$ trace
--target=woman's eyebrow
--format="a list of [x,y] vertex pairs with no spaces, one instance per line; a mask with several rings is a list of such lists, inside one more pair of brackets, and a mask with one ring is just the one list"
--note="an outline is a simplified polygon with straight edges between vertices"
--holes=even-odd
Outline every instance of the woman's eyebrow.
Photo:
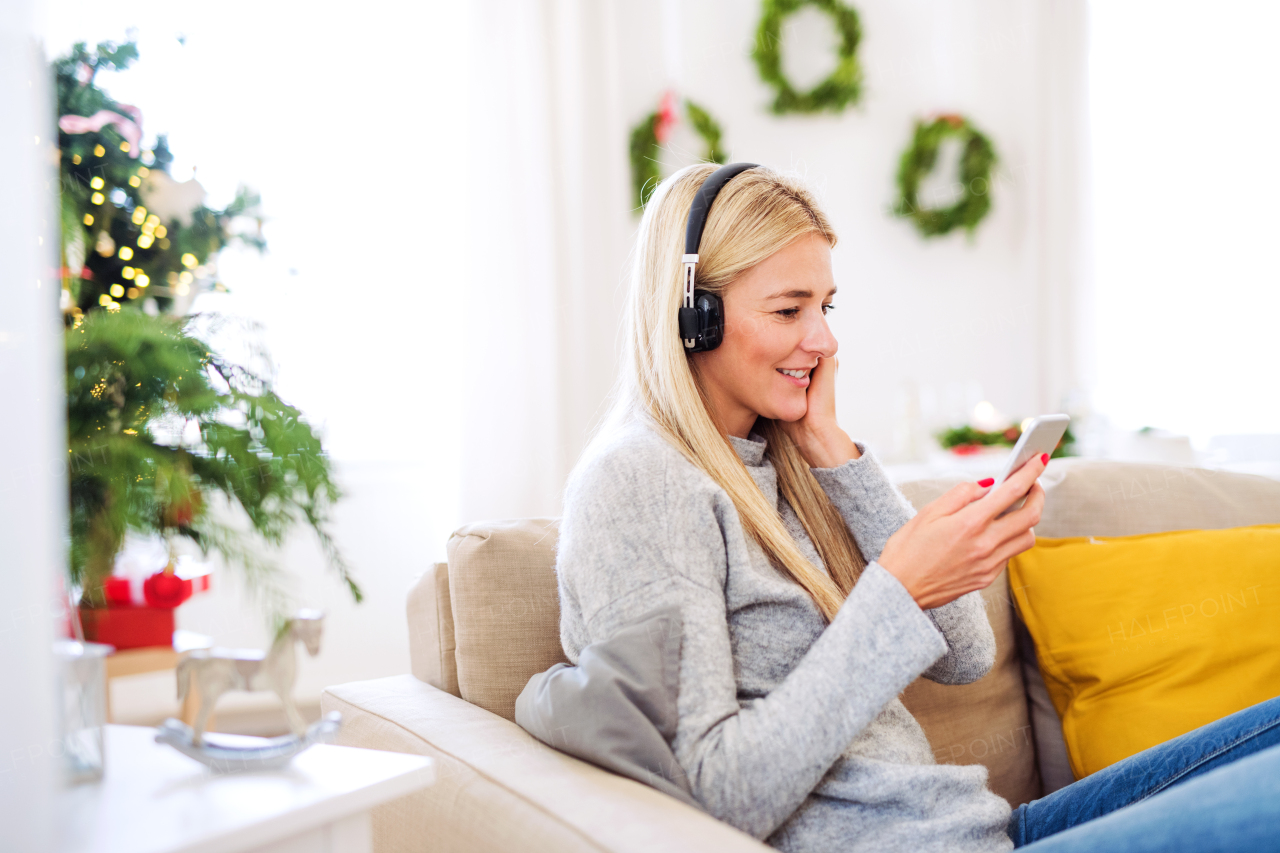
[[[794,289],[792,290],[781,291],[768,295],[765,299],[788,298],[811,298],[813,294],[812,290],[802,289]],[[827,295],[829,297],[834,295],[837,291],[839,287],[833,287]]]

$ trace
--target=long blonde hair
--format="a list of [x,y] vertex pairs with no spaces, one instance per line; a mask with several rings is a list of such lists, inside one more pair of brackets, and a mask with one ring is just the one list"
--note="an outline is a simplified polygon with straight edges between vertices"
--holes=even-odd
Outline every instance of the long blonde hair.
[[[760,416],[753,429],[767,440],[766,454],[774,466],[781,493],[795,511],[830,575],[807,560],[785,527],[773,500],[763,494],[713,417],[690,356],[685,353],[676,320],[682,303],[681,260],[687,215],[695,193],[716,165],[704,164],[684,168],[661,183],[648,201],[632,258],[621,373],[607,425],[641,416],[728,493],[744,528],[773,564],[807,591],[827,621],[833,619],[867,563],[841,517],[813,475],[798,448],[775,421]],[[834,247],[837,239],[829,222],[802,184],[759,166],[737,176],[722,189],[711,209],[699,248],[696,287],[722,294],[738,277],[800,236],[817,232]]]

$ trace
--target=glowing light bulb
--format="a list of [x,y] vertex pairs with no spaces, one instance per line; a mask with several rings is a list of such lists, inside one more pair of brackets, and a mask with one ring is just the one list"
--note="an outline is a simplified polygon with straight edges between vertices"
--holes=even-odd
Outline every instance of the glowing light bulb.
[[110,286],[109,291],[112,296],[117,298],[124,295],[125,291],[122,285],[117,283]]
[[102,189],[104,186],[104,178],[96,176],[90,180],[90,184],[91,188],[96,189]]
[[190,284],[193,280],[193,276],[189,271],[184,271],[178,276],[179,286]]
[[106,149],[101,144],[97,144],[93,150],[94,155],[98,157],[104,157]]
[[184,253],[181,257],[182,264],[189,269],[197,266],[198,260],[194,254],[190,253]]
[[137,173],[140,177],[145,177],[149,175],[149,169],[145,166],[140,166]]
[[130,287],[126,293],[127,297],[131,299],[134,299],[138,297],[141,291],[136,287]]
[[144,233],[137,238],[137,245],[143,249],[150,248],[153,242],[153,239],[151,235]]
[[139,272],[136,276],[135,283],[140,288],[146,288],[149,284],[149,277],[144,273]]
[[105,307],[111,303],[111,297],[107,294],[101,294],[98,301],[100,305]]
[[73,164],[78,165],[81,163],[81,158],[79,154],[75,154],[72,158]]
[[90,226],[94,223],[94,218],[92,214],[87,213],[84,216],[83,221],[84,225]]
[[130,144],[126,141],[122,141],[119,147],[121,151],[126,153],[130,151]]
[[142,206],[137,206],[132,215],[131,220],[134,224],[139,225],[145,221],[147,214],[146,208]]
[[123,260],[131,260],[133,256],[133,252],[131,248],[127,246],[121,246],[118,251],[118,256]]
[[162,225],[157,225],[155,229],[155,237],[159,239],[165,238],[167,231],[166,227]]
[[100,192],[96,192],[91,195],[91,203],[97,205],[102,205],[106,197]]
[[134,279],[137,272],[134,268],[127,266],[122,269],[122,277],[128,280]]
[[142,180],[136,175],[134,175],[129,178],[129,185],[136,188],[140,186]]

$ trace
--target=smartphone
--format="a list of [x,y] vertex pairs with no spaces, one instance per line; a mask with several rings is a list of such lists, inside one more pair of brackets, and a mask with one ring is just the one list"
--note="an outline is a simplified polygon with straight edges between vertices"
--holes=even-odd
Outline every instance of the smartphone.
[[[1020,436],[1002,471],[995,479],[992,489],[997,487],[1029,460],[1044,453],[1052,453],[1065,432],[1070,417],[1062,413],[1035,417]],[[1025,494],[996,517],[1001,517],[1023,506],[1027,498]]]

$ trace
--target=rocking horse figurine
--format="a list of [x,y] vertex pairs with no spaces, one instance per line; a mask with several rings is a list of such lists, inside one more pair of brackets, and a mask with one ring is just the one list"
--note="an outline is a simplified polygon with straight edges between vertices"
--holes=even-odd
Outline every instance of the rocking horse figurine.
[[[173,746],[188,755],[220,769],[280,766],[313,743],[330,741],[340,725],[340,715],[332,714],[309,728],[294,704],[292,693],[297,674],[296,642],[301,641],[311,657],[319,653],[323,624],[323,613],[304,609],[288,620],[268,651],[213,648],[191,652],[177,667],[177,690],[179,700],[184,700],[189,690],[195,688],[199,706],[192,728],[171,717],[160,728],[156,740]],[[280,698],[293,734],[273,739],[259,739],[261,744],[242,746],[243,738],[234,738],[235,743],[216,743],[218,735],[207,736],[204,731],[209,715],[220,696],[228,690],[260,691],[271,690]]]

